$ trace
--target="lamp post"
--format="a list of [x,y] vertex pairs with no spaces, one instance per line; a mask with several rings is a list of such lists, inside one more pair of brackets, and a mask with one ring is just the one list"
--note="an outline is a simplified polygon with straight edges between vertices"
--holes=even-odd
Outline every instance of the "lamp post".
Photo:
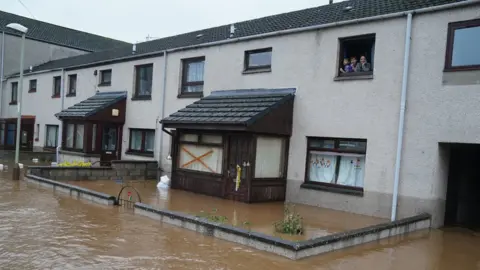
[[25,38],[28,28],[20,24],[16,23],[9,23],[6,27],[11,29],[22,33],[21,49],[20,60],[20,67],[19,82],[17,92],[17,114],[16,137],[15,160],[15,165],[13,171],[13,180],[19,180],[20,178],[19,154],[20,150],[21,121],[22,100],[23,84],[23,76],[24,54]]

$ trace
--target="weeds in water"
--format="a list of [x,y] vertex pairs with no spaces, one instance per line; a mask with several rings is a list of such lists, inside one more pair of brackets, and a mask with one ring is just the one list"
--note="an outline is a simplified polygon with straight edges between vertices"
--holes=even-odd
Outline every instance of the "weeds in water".
[[206,212],[202,210],[197,216],[198,217],[204,218],[212,222],[219,223],[226,223],[228,220],[229,219],[225,216],[215,214],[217,213],[217,209],[212,209],[212,211],[210,212]]
[[278,221],[274,223],[275,231],[279,233],[294,235],[302,235],[304,230],[303,229],[303,219],[299,214],[295,212],[295,208],[294,210],[295,205],[291,204],[286,204],[284,208],[284,219],[280,221]]

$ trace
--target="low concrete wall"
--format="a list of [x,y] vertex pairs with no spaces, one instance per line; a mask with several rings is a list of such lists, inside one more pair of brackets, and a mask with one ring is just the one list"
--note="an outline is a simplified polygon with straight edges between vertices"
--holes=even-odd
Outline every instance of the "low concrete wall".
[[376,241],[390,237],[430,228],[431,222],[431,218],[429,214],[424,214],[396,221],[355,230],[339,233],[304,241],[294,242],[228,225],[211,222],[205,219],[186,214],[173,211],[158,209],[142,203],[136,203],[134,208],[136,214],[147,216],[156,220],[218,238],[244,245],[261,250],[270,252],[295,260],[366,243]]
[[[21,151],[20,154],[20,160],[33,160],[31,159],[36,158],[41,162],[48,162],[55,161],[56,157],[56,153],[54,152],[42,151]],[[15,150],[0,150],[0,159],[9,160],[14,160],[15,154]]]
[[75,197],[79,199],[82,199],[105,205],[112,205],[116,204],[116,197],[106,194],[87,189],[72,185],[51,180],[33,175],[26,174],[25,178],[29,183],[38,186],[36,187],[52,188],[54,192],[58,191],[63,193],[70,194],[71,197]]
[[32,166],[28,167],[27,174],[33,175],[54,180],[64,181],[85,180],[101,180],[110,179],[114,180],[118,179],[127,180],[157,180],[157,161],[112,161],[112,167],[63,167],[39,166]]

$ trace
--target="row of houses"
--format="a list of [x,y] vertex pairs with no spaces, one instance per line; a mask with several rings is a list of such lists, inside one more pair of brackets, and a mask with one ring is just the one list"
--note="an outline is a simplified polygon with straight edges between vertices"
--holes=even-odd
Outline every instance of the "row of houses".
[[[409,1],[351,0],[338,3],[211,28],[137,44],[50,61],[26,70],[23,89],[18,89],[18,75],[9,75],[3,83],[1,106],[0,144],[6,148],[14,145],[15,122],[8,121],[16,116],[18,93],[23,95],[21,145],[26,149],[54,149],[61,145],[61,160],[82,160],[106,162],[116,159],[157,160],[162,170],[172,174],[172,187],[215,196],[249,202],[284,200],[381,217],[406,216],[421,212],[432,213],[434,226],[454,224],[477,227],[480,223],[477,207],[480,202],[473,190],[479,190],[475,168],[479,154],[480,115],[476,109],[480,96],[480,0],[431,0]],[[356,65],[350,71],[344,59],[353,57],[369,63]]]

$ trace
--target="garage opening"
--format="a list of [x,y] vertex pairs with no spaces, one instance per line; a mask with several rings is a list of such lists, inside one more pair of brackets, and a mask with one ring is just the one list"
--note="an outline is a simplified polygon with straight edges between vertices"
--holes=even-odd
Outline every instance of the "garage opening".
[[449,144],[450,148],[450,157],[449,172],[447,188],[447,194],[445,218],[444,226],[456,226],[463,227],[474,230],[480,231],[480,145],[474,144]]

